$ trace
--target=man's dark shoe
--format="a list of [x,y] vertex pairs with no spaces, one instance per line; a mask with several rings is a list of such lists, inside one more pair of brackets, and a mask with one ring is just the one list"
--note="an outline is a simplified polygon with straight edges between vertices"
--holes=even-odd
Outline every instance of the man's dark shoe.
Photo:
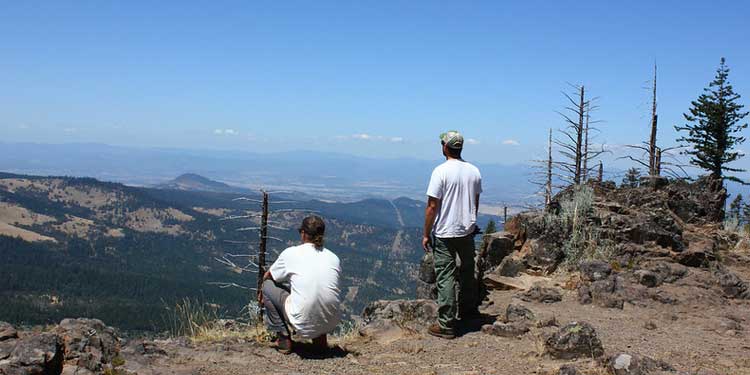
[[292,341],[289,337],[283,336],[279,336],[279,337],[276,341],[275,347],[277,351],[281,353],[286,355],[291,353],[292,351]]
[[442,338],[448,339],[452,339],[456,338],[454,329],[449,328],[445,328],[441,327],[438,323],[434,323],[429,327],[427,331],[430,335]]

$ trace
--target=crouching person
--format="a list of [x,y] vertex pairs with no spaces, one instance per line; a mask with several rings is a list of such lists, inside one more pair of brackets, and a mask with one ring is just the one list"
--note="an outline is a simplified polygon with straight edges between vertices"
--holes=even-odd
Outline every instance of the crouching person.
[[323,246],[325,227],[323,220],[317,216],[310,216],[304,219],[299,229],[302,244],[285,249],[265,274],[262,289],[259,293],[259,302],[265,309],[265,322],[269,330],[278,334],[277,350],[285,354],[292,353],[292,335],[304,339],[312,339],[315,346],[321,349],[327,348],[327,334],[332,332],[340,320],[339,282],[341,271],[339,258],[332,252]]

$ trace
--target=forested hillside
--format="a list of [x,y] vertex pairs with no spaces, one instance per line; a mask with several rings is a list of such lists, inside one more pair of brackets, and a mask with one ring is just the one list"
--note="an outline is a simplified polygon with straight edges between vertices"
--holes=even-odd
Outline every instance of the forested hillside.
[[[258,239],[257,231],[239,231],[235,229],[256,226],[255,215],[261,207],[250,201],[236,201],[240,194],[159,189],[137,188],[85,178],[39,177],[2,174],[0,178],[0,256],[3,260],[0,275],[0,319],[25,324],[55,322],[66,316],[94,316],[127,330],[159,330],[164,328],[166,308],[185,297],[216,304],[227,315],[236,315],[252,299],[253,291],[237,288],[219,288],[208,283],[225,282],[250,287],[255,286],[255,274],[228,269],[215,260],[227,254],[245,254],[254,252]],[[406,199],[393,201],[369,200],[346,204],[311,201],[278,200],[271,197],[272,236],[270,256],[299,240],[295,228],[305,215],[315,211],[328,221],[327,245],[341,257],[344,267],[344,293],[346,314],[357,314],[370,299],[413,296],[416,269],[421,253],[419,246],[421,203]],[[250,219],[222,220],[233,215],[248,215]]]

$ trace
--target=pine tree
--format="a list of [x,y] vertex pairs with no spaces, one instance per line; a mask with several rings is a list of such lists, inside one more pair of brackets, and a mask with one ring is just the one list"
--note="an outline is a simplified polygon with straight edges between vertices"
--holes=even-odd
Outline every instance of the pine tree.
[[639,168],[630,168],[626,173],[626,174],[622,181],[621,186],[634,188],[639,186],[639,181],[641,174]]
[[727,218],[733,219],[737,219],[738,221],[742,221],[741,210],[743,210],[743,198],[741,194],[738,194],[735,198],[730,204],[728,213],[727,214]]
[[487,224],[485,228],[484,232],[486,235],[489,234],[496,232],[496,225],[495,221],[491,219]]
[[683,126],[675,126],[676,131],[684,131],[688,133],[677,140],[682,144],[690,148],[683,153],[691,156],[690,163],[710,172],[713,177],[745,184],[746,183],[734,175],[725,175],[724,172],[744,172],[744,170],[730,167],[729,164],[740,158],[742,154],[734,150],[735,146],[740,145],[745,141],[745,137],[738,134],[749,125],[741,122],[748,112],[742,112],[743,105],[736,103],[741,95],[735,93],[728,79],[729,68],[725,64],[725,59],[721,58],[720,65],[716,72],[715,78],[699,97],[691,103],[690,113],[683,115],[687,123]]

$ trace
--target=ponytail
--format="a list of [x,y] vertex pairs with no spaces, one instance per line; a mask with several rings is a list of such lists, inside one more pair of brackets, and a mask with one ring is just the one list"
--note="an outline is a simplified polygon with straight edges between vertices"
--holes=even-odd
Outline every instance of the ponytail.
[[311,241],[318,250],[322,249],[324,245],[324,235],[322,234],[317,234],[312,237]]

